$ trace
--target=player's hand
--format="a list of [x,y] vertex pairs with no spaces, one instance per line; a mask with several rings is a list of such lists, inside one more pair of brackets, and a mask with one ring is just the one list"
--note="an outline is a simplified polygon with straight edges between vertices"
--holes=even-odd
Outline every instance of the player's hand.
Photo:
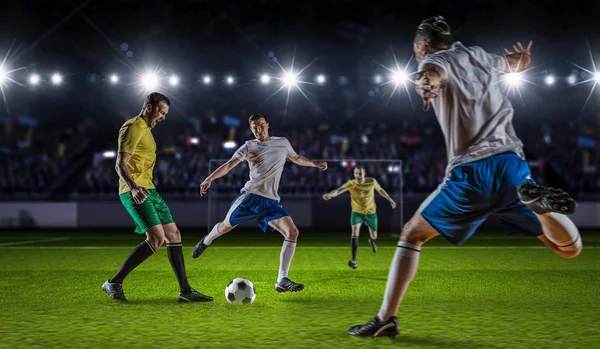
[[134,200],[135,204],[142,204],[146,199],[149,194],[149,192],[146,188],[142,187],[135,187],[131,189],[131,194]]
[[316,162],[314,163],[315,167],[316,167],[322,170],[327,170],[328,167],[327,162]]
[[330,200],[331,199],[331,195],[328,193],[325,194],[321,197],[326,201]]
[[519,41],[517,45],[513,45],[513,50],[515,51],[509,51],[511,50],[504,48],[505,52],[509,55],[517,53],[518,54],[522,54],[530,56],[531,54],[531,49],[533,41],[531,40],[530,40],[527,47],[525,49]]
[[390,204],[393,210],[394,209],[397,207],[396,202],[392,200],[390,203]]
[[424,103],[423,108],[424,112],[429,110],[431,100],[432,100],[438,97],[438,95],[432,91],[436,88],[431,84],[428,71],[424,71],[417,73],[415,83],[416,87],[416,91],[422,98]]
[[210,188],[211,184],[212,181],[208,180],[206,180],[202,182],[200,186],[200,195],[202,196],[207,193],[208,189]]

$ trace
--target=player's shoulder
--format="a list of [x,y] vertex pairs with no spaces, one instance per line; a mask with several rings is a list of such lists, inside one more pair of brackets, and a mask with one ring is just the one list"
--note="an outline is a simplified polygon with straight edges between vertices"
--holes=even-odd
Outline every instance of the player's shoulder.
[[281,137],[274,136],[270,137],[272,141],[283,142],[289,142],[287,138],[285,137]]
[[124,123],[121,127],[121,129],[131,128],[134,129],[143,129],[145,125],[146,126],[145,122],[140,116],[136,116],[136,117],[131,118]]

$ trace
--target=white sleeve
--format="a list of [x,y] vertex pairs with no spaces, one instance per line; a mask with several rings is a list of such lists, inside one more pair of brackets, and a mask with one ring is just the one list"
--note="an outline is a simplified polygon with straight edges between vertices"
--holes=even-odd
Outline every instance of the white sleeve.
[[237,160],[243,161],[247,159],[248,149],[247,145],[245,142],[241,147],[237,149],[235,153],[233,154],[232,158],[239,159]]
[[286,148],[288,152],[288,156],[296,156],[297,154],[296,152],[291,145],[292,144],[288,141],[290,140],[285,139],[286,147]]
[[444,56],[441,54],[429,54],[423,58],[419,64],[418,70],[421,71],[426,64],[432,64],[437,66],[441,68],[447,73],[448,73],[448,63]]
[[505,72],[507,67],[507,62],[504,56],[501,56],[494,54],[489,53],[480,47],[476,46],[471,48],[472,49],[476,57],[483,62],[489,65],[496,71]]

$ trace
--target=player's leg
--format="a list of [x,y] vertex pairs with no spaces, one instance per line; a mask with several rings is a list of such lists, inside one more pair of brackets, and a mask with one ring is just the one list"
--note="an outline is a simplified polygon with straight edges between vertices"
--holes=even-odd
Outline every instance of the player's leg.
[[524,204],[535,213],[542,225],[543,231],[546,239],[540,239],[556,253],[565,258],[572,258],[578,256],[582,249],[582,241],[578,230],[575,225],[566,215],[575,212],[577,204],[567,193],[561,190],[539,185],[529,182],[525,182],[520,185],[518,189],[519,197]]
[[304,285],[291,281],[288,277],[289,268],[295,252],[299,231],[292,219],[289,215],[287,215],[276,219],[268,221],[268,225],[278,231],[284,236],[284,240],[280,255],[280,263],[277,282],[274,289],[278,292],[297,292],[304,289]]
[[397,310],[408,287],[416,273],[418,265],[421,247],[425,242],[440,234],[417,212],[404,227],[389,271],[384,298],[378,314],[369,322],[363,325],[352,326],[349,330],[349,334],[358,336],[387,337],[395,337],[399,332],[398,323],[396,317]]
[[369,242],[371,246],[373,252],[376,253],[377,251],[377,247],[375,242],[377,238],[378,224],[378,218],[376,214],[374,214],[366,216],[365,222],[367,226],[369,229],[370,239],[369,237]]
[[356,270],[358,266],[356,259],[359,242],[360,229],[362,228],[363,219],[361,215],[355,212],[351,212],[351,251],[352,259],[348,261],[348,266]]
[[189,284],[186,273],[182,245],[181,234],[175,223],[171,223],[163,224],[163,228],[165,235],[165,239],[167,243],[167,255],[178,282],[180,288],[180,292],[178,297],[178,301],[183,302],[202,302],[213,301],[212,297],[204,295],[192,288]]
[[199,241],[195,246],[192,252],[192,258],[198,258],[203,253],[214,240],[234,229],[239,224],[250,220],[254,220],[259,216],[251,210],[253,204],[255,204],[256,199],[251,193],[243,192],[234,199],[224,220],[214,225],[210,232]]
[[163,243],[165,238],[160,219],[152,202],[148,199],[141,204],[135,204],[130,193],[125,193],[120,195],[121,201],[133,219],[136,225],[135,232],[139,234],[146,234],[146,240],[133,249],[116,274],[110,279],[103,284],[102,289],[112,298],[118,300],[126,301],[122,287],[122,283],[129,273],[158,250]]

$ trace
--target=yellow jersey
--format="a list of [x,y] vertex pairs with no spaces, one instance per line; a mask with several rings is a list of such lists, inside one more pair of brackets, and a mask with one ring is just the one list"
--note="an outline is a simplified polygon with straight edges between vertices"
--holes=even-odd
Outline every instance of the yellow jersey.
[[[133,179],[136,184],[147,189],[155,189],[153,182],[153,171],[156,161],[156,144],[150,128],[142,117],[138,116],[125,122],[121,127],[119,131],[118,142],[118,152],[132,154],[127,166]],[[119,195],[130,191],[129,187],[120,179],[119,182]]]
[[352,211],[361,214],[376,214],[376,206],[374,196],[374,190],[379,191],[381,188],[377,181],[373,178],[365,176],[363,184],[358,183],[356,179],[349,180],[341,187],[348,190],[351,196],[351,203]]

